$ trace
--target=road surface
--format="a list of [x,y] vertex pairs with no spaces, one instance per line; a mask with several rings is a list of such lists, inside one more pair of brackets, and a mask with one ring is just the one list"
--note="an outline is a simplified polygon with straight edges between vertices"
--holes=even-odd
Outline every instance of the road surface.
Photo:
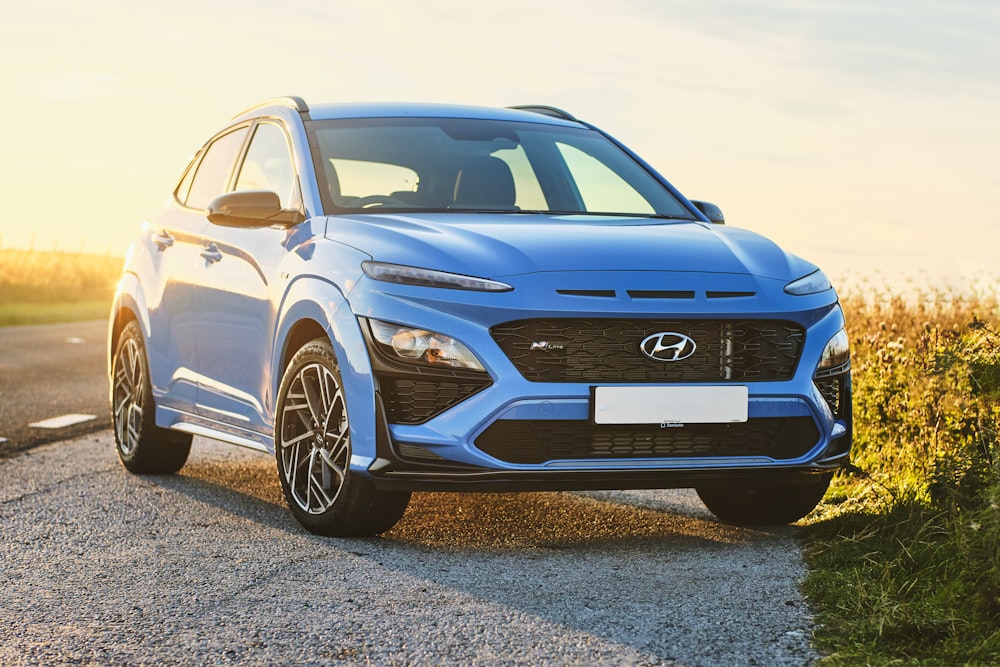
[[[110,427],[105,349],[107,330],[106,320],[66,324],[13,327],[0,327],[0,458],[40,444]],[[71,426],[33,427],[29,425],[68,415],[80,415]]]
[[139,477],[126,472],[116,460],[111,432],[106,431],[46,446],[0,461],[0,526],[4,553],[0,565],[0,664],[469,665],[805,665],[817,658],[809,646],[810,620],[795,583],[804,574],[794,528],[748,530],[717,524],[688,491],[483,495],[417,494],[402,521],[388,535],[365,539],[326,539],[302,532],[284,506],[271,457],[196,438],[191,460],[179,475]]

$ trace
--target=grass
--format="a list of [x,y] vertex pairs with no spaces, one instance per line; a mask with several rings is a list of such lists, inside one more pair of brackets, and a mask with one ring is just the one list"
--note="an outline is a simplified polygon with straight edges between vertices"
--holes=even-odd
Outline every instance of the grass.
[[123,259],[109,256],[11,249],[0,249],[0,326],[65,322],[107,318]]
[[829,665],[1000,665],[1000,337],[996,295],[925,294],[906,300],[882,293],[848,295],[842,299],[852,337],[855,425],[854,469],[839,476],[806,528],[806,556],[811,572],[802,586],[815,611],[818,628],[813,640]]

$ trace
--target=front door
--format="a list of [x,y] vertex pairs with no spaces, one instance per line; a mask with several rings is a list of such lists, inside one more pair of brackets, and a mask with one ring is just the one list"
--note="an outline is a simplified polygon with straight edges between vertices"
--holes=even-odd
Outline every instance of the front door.
[[[274,401],[270,359],[273,353],[277,310],[285,287],[279,269],[291,231],[280,227],[243,228],[225,227],[210,223],[204,232],[203,247],[204,261],[198,270],[194,296],[198,319],[197,347],[201,373],[198,397],[199,414],[237,429],[271,435],[270,415]],[[269,121],[257,124],[235,181],[234,190],[271,190],[279,195],[283,208],[301,208],[301,197],[286,136],[280,125]]]

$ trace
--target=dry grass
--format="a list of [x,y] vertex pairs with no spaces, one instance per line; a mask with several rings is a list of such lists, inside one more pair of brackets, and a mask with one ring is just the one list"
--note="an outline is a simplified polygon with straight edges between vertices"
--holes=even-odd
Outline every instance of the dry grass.
[[106,317],[122,267],[123,259],[110,256],[11,249],[0,249],[0,325],[28,324],[73,321]]

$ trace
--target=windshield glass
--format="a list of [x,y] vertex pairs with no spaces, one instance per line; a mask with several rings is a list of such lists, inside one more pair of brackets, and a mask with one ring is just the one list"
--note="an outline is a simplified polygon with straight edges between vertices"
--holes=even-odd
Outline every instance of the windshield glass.
[[535,123],[466,119],[406,118],[380,118],[319,121],[310,123],[320,185],[327,213],[448,211],[519,212],[695,218],[655,177],[597,131]]

